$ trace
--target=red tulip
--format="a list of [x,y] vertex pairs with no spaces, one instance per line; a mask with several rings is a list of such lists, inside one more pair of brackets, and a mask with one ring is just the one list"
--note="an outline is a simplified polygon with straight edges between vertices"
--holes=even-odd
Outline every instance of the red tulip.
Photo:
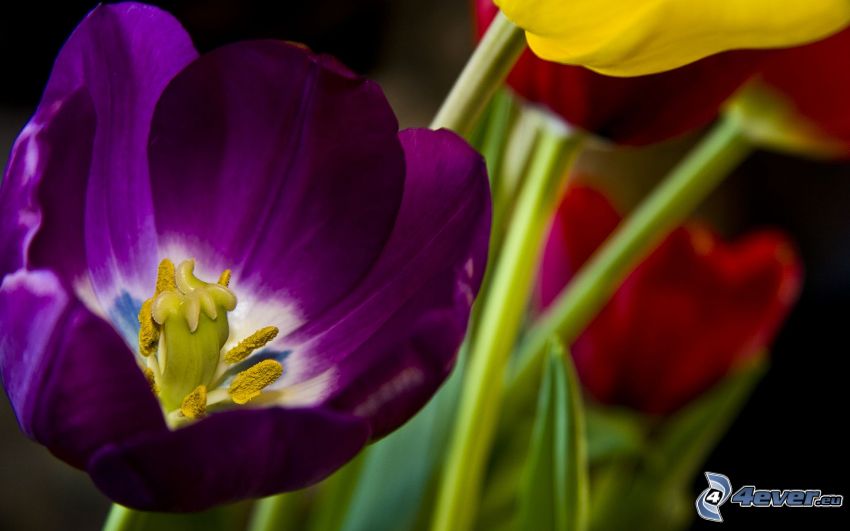
[[[668,414],[707,390],[739,362],[756,355],[769,344],[799,292],[802,268],[790,242],[781,233],[766,230],[752,233],[732,243],[726,243],[705,227],[693,225],[678,228],[631,274],[599,315],[571,347],[579,376],[590,395],[600,402],[627,406],[651,414]],[[554,221],[541,270],[539,292],[542,305],[549,305],[570,278],[620,221],[620,215],[603,195],[588,187],[570,187]]]
[[[617,143],[629,145],[649,144],[670,138],[705,125],[714,119],[720,106],[733,92],[754,75],[764,60],[775,51],[736,51],[717,54],[680,68],[662,73],[636,77],[620,78],[601,75],[585,68],[544,61],[526,49],[508,78],[508,84],[526,100],[546,106],[572,125],[607,138]],[[498,12],[490,0],[474,0],[479,38]]]

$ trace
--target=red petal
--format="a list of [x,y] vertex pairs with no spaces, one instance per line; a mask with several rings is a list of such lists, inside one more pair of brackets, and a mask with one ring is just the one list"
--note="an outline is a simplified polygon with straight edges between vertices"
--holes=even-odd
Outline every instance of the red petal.
[[[690,226],[677,229],[630,275],[608,304],[572,346],[578,373],[588,391],[599,401],[624,405],[650,413],[663,414],[671,412],[709,388],[727,373],[732,366],[769,344],[795,299],[800,286],[801,270],[797,256],[786,237],[774,231],[755,232],[732,243],[724,243],[711,231],[702,227]],[[602,196],[590,189],[569,189],[548,245],[542,268],[541,283],[548,282],[548,294],[564,286],[575,271],[614,226],[610,223],[616,214]],[[564,249],[560,254],[547,251],[559,247]]]

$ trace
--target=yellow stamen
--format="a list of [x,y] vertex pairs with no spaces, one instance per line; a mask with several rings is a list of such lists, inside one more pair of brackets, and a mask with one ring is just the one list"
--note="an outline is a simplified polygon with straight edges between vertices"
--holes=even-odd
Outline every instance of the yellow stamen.
[[281,364],[274,360],[269,359],[261,362],[244,371],[240,372],[233,380],[228,390],[234,403],[241,405],[246,403],[258,396],[263,389],[278,379],[283,374],[283,368]]
[[278,328],[273,326],[268,326],[257,331],[241,341],[234,347],[227,352],[224,357],[224,361],[229,364],[236,363],[245,359],[253,352],[257,349],[262,347],[275,338],[279,332]]
[[143,302],[138,315],[138,319],[140,324],[139,335],[139,347],[140,353],[144,356],[148,356],[156,352],[160,333],[160,328],[159,324],[155,322],[152,316],[152,309],[153,299],[148,299]]
[[176,289],[175,271],[175,267],[172,261],[166,258],[161,261],[158,267],[155,288],[155,296],[165,291]]
[[230,269],[225,269],[221,274],[218,280],[218,284],[225,287],[228,287],[231,279],[232,273]]
[[204,417],[206,415],[207,393],[206,385],[200,385],[183,399],[180,409],[183,415],[190,419],[196,419]]
[[160,333],[160,326],[152,317],[152,307],[154,299],[163,291],[175,289],[176,285],[175,280],[175,269],[173,263],[168,259],[163,259],[158,266],[154,297],[144,301],[139,311],[138,318],[140,324],[139,337],[139,347],[140,353],[144,356],[149,356],[156,352]]
[[158,386],[157,386],[154,373],[152,369],[148,367],[143,369],[144,375],[153,394],[157,395],[158,391]]

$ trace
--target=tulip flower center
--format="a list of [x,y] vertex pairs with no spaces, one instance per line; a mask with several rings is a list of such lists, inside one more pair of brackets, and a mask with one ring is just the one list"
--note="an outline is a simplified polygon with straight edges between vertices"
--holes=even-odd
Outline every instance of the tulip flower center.
[[[209,408],[244,404],[258,397],[266,387],[278,379],[283,373],[283,365],[272,359],[261,360],[234,375],[231,366],[248,359],[251,354],[264,346],[278,334],[278,328],[271,326],[260,329],[229,349],[224,348],[230,337],[228,314],[237,306],[237,298],[229,288],[230,270],[225,270],[215,284],[203,281],[194,276],[194,260],[183,261],[176,268],[170,260],[165,259],[159,264],[154,295],[143,303],[139,313],[139,351],[145,358],[147,366],[144,370],[153,391],[158,397],[172,426],[205,416]],[[223,385],[231,375],[227,389]]]

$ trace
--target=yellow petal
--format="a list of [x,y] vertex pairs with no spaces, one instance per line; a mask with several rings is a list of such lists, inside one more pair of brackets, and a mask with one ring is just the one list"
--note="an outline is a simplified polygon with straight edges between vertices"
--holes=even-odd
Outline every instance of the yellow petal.
[[643,75],[672,69],[725,50],[755,48],[776,48],[812,42],[840,30],[850,22],[850,0],[495,0],[506,16],[526,31],[529,47],[541,58],[557,62],[585,66],[604,74],[618,76]]

